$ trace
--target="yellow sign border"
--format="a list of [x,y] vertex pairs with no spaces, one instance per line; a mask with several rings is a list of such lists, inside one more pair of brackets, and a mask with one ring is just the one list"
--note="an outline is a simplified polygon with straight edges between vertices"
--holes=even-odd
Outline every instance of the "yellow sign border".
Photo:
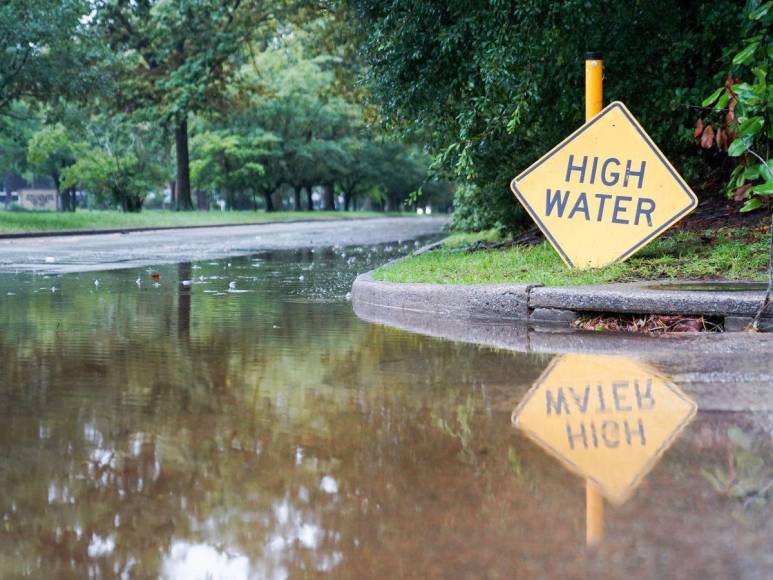
[[668,228],[687,214],[694,210],[698,203],[697,197],[631,113],[621,101],[614,101],[607,106],[594,117],[571,134],[512,180],[510,186],[513,193],[535,222],[568,267],[576,267],[561,246],[554,238],[520,191],[517,185],[520,181],[614,109],[620,109],[625,117],[634,127],[659,160],[663,163],[669,172],[689,198],[689,202],[687,206],[668,221],[612,261],[609,265],[624,261],[645,245],[665,232]]
[[537,432],[526,428],[518,424],[518,416],[520,412],[528,403],[563,357],[563,355],[554,358],[526,394],[511,415],[511,423],[517,429],[526,433],[529,437],[572,472],[583,478],[592,482],[595,487],[601,491],[606,498],[614,504],[620,505],[629,499],[630,494],[657,463],[665,452],[696,415],[698,408],[697,404],[681,391],[679,387],[648,365],[647,370],[676,396],[688,404],[690,410],[685,417],[662,443],[648,461],[644,463],[632,481],[629,487],[630,492],[622,497],[611,495],[605,486],[595,478],[586,475],[578,465],[566,458],[556,449],[541,438]]

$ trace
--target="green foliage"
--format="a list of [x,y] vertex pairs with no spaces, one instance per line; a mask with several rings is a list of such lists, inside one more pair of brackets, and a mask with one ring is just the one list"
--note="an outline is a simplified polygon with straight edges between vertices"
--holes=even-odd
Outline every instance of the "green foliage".
[[727,186],[727,193],[738,201],[747,200],[740,211],[751,211],[768,204],[773,192],[773,160],[771,156],[771,142],[773,138],[773,85],[769,84],[770,64],[773,59],[773,37],[770,33],[773,22],[773,1],[747,0],[744,16],[743,39],[739,45],[734,42],[726,52],[724,60],[732,62],[725,84],[704,100],[702,106],[712,108],[707,119],[714,119],[714,125],[700,120],[695,133],[704,149],[715,147],[726,152],[729,157],[737,158],[737,164],[730,176]]
[[727,434],[730,443],[728,455],[727,467],[716,467],[712,470],[702,469],[702,474],[704,478],[717,493],[731,497],[744,502],[745,506],[751,503],[767,503],[773,493],[773,474],[763,446],[750,434],[737,427],[730,427]]
[[623,100],[678,168],[695,152],[685,128],[691,119],[689,105],[700,100],[714,83],[715,66],[728,37],[733,38],[740,30],[736,3],[729,0],[676,2],[665,0],[645,0],[641,2],[572,0],[561,2],[530,0],[473,3],[461,1],[397,0],[386,3],[376,0],[349,0],[355,25],[361,28],[370,67],[367,78],[388,124],[428,142],[435,153],[437,170],[466,184],[457,193],[455,225],[467,229],[516,228],[527,220],[507,187],[513,177],[583,122],[583,52],[600,49],[605,55],[605,98]]
[[433,416],[433,423],[437,429],[446,435],[458,440],[461,447],[459,455],[463,462],[471,464],[475,464],[475,450],[472,446],[473,435],[472,424],[475,414],[475,403],[472,397],[468,395],[464,403],[456,404],[456,414],[455,421],[449,421],[441,416]]
[[61,122],[56,124],[44,126],[30,137],[27,150],[27,158],[32,168],[37,171],[52,177],[60,198],[60,205],[64,210],[75,211],[75,204],[74,191],[63,191],[62,184],[62,177],[65,170],[75,164],[79,154],[84,149],[84,144],[78,142],[73,134]]
[[99,64],[104,53],[88,32],[84,21],[91,10],[91,3],[87,0],[3,0],[0,4],[0,93],[0,114],[7,112],[14,102],[23,98],[39,102],[52,102],[64,98],[84,98],[103,82]]
[[198,134],[192,139],[192,149],[193,159],[191,166],[193,183],[200,188],[212,188],[224,193],[228,209],[235,207],[235,196],[240,192],[253,189],[255,183],[265,175],[265,168],[261,161],[267,152],[267,148],[276,138],[270,134],[262,134],[251,136],[245,136],[223,132],[204,131]]
[[62,170],[62,188],[82,187],[94,194],[97,200],[130,212],[140,211],[146,196],[164,182],[168,176],[159,162],[159,145],[154,139],[153,127],[147,123],[133,123],[127,119],[103,117],[93,123],[94,132],[92,145],[83,147],[76,162]]
[[9,108],[6,115],[0,114],[0,176],[9,173],[22,174],[27,168],[27,149],[30,138],[40,127],[40,119],[32,113],[28,104],[17,100]]
[[191,0],[179,1],[151,0],[139,2],[126,2],[122,0],[100,0],[95,2],[94,29],[115,53],[111,65],[118,87],[111,101],[115,108],[122,110],[129,109],[150,108],[161,122],[176,126],[192,112],[205,111],[223,102],[224,89],[245,58],[243,49],[247,41],[264,29],[259,26],[271,20],[274,3],[257,0]]

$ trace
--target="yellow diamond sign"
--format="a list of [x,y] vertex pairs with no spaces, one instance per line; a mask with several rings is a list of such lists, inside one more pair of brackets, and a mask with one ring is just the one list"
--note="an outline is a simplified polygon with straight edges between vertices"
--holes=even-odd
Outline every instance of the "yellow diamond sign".
[[513,414],[513,423],[533,440],[575,472],[593,482],[607,499],[618,504],[626,500],[639,483],[696,413],[697,407],[677,386],[645,364],[625,357],[568,354],[557,358],[540,377]]
[[697,204],[696,196],[624,105],[620,102],[613,102],[518,176],[511,183],[512,190],[567,265],[576,268],[599,267],[626,259],[695,208]]

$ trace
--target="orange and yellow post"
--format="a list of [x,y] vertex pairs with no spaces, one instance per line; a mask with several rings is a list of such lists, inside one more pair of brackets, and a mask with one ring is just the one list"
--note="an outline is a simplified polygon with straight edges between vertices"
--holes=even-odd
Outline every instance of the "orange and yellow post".
[[[603,55],[598,52],[590,52],[585,55],[585,118],[586,122],[598,114],[603,108]],[[604,500],[600,493],[590,481],[586,479],[586,546],[595,546],[603,539],[604,531]]]
[[585,54],[585,108],[586,112],[585,119],[587,122],[601,111],[603,107],[603,55],[599,52],[590,52]]

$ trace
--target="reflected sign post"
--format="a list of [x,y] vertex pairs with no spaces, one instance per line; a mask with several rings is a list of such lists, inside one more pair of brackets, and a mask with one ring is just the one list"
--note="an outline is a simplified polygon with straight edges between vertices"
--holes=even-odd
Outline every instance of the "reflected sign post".
[[644,363],[626,357],[568,354],[554,360],[530,390],[513,414],[514,425],[570,469],[586,479],[586,538],[589,545],[596,544],[603,534],[603,496],[616,505],[623,503],[695,415],[697,405],[668,379]]

